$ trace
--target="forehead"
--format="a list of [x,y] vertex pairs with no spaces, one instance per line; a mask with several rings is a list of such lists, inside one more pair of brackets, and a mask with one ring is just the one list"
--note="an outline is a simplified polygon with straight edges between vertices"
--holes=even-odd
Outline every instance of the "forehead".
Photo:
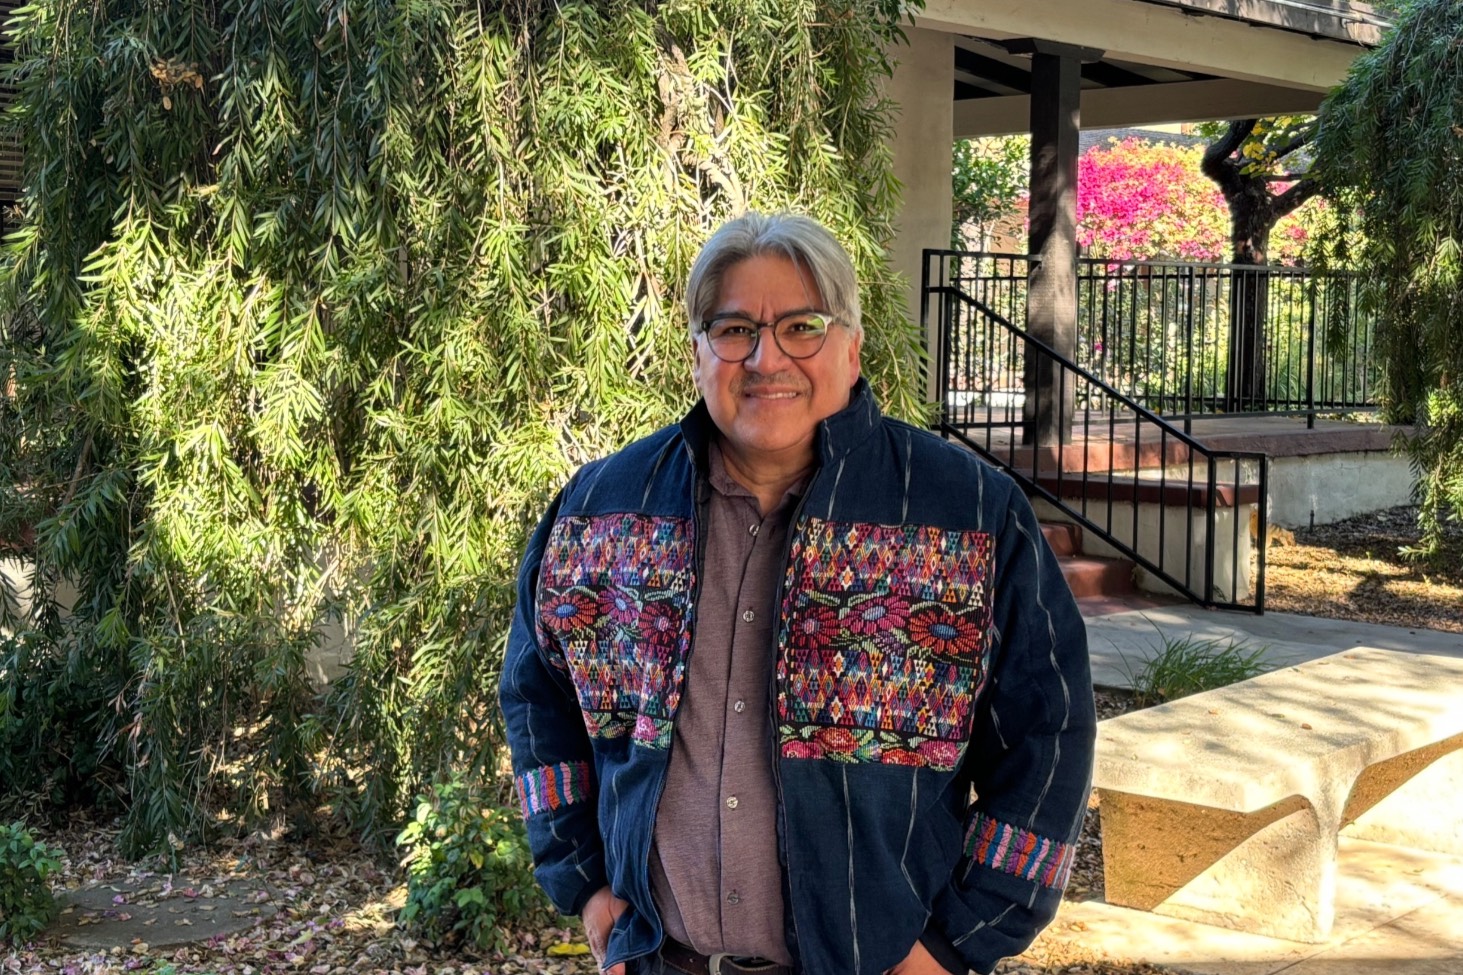
[[806,267],[786,256],[778,254],[765,254],[745,258],[728,266],[721,278],[716,306],[717,312],[734,311],[779,314],[794,310],[810,310],[822,307],[822,297],[813,277]]

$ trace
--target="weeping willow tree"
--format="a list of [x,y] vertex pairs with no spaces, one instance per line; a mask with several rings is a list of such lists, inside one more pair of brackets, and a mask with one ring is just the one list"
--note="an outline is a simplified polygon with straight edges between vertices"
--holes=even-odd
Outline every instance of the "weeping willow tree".
[[[522,542],[550,495],[578,465],[672,420],[693,401],[680,285],[701,242],[720,221],[746,208],[799,208],[830,225],[856,258],[869,323],[865,370],[895,414],[920,413],[918,344],[884,254],[896,200],[883,87],[901,6],[848,0],[715,0],[471,3],[442,0],[47,0],[19,8],[10,23],[26,189],[0,272],[0,552],[30,567],[19,589],[0,596],[12,615],[0,654],[0,802],[44,804],[111,796],[126,813],[125,847],[139,853],[198,838],[214,823],[335,811],[369,834],[390,828],[413,791],[450,766],[493,766],[495,689]],[[310,682],[311,655],[336,631],[351,648],[346,674],[323,695]]]
[[1402,5],[1395,26],[1378,48],[1357,60],[1344,84],[1324,104],[1314,171],[1337,206],[1330,209],[1344,223],[1339,232],[1320,235],[1331,247],[1326,259],[1344,266],[1356,260],[1368,285],[1366,299],[1376,318],[1375,352],[1385,369],[1384,408],[1388,420],[1417,426],[1405,442],[1419,476],[1424,551],[1437,555],[1446,519],[1463,517],[1463,43],[1463,5],[1455,0],[1413,0]]

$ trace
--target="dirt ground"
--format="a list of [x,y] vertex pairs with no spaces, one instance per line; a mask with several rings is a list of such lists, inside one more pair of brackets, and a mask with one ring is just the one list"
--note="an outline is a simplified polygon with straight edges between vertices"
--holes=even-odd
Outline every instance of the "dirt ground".
[[1429,564],[1407,558],[1402,551],[1419,543],[1416,507],[1399,507],[1293,533],[1294,543],[1273,539],[1267,549],[1266,609],[1274,611],[1463,633],[1463,524],[1452,523],[1447,533],[1452,554]]

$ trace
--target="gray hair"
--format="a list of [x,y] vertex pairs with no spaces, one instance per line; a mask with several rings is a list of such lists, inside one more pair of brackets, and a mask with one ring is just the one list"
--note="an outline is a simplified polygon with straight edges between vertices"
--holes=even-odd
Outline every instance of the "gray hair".
[[862,337],[861,309],[855,272],[848,254],[829,230],[810,217],[788,212],[765,215],[753,210],[722,225],[704,245],[690,272],[686,295],[689,325],[693,338],[704,319],[714,312],[726,271],[743,260],[761,256],[778,256],[788,258],[807,273],[821,295],[828,313],[851,330],[855,337]]

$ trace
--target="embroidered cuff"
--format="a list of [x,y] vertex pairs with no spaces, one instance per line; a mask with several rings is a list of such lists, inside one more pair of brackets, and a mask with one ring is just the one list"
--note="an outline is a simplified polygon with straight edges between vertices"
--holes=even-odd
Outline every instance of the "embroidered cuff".
[[1073,864],[1076,847],[1001,822],[978,812],[973,818],[966,834],[964,850],[966,856],[986,867],[1051,888],[1060,890],[1066,886]]
[[516,781],[520,796],[523,816],[526,819],[540,812],[557,809],[590,798],[593,792],[589,764],[582,762],[573,762],[535,768],[517,776]]

